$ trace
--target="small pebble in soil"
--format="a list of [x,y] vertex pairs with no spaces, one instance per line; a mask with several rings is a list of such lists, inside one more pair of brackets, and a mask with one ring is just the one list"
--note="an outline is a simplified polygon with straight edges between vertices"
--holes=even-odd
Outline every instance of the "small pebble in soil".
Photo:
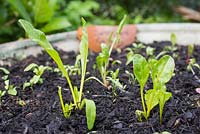
[[200,88],[196,88],[196,92],[200,94]]
[[192,119],[193,118],[193,114],[190,112],[186,112],[184,115],[185,118],[188,119]]
[[122,129],[123,127],[123,125],[121,121],[118,121],[114,122],[113,128],[118,129]]

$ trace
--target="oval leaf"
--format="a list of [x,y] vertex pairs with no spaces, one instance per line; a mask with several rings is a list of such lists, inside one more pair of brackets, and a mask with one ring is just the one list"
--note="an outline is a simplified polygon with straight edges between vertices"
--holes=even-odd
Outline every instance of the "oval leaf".
[[176,44],[176,39],[177,41],[176,36],[173,32],[170,37],[171,39],[172,46],[175,46]]
[[135,54],[133,57],[133,64],[134,74],[139,83],[141,87],[145,87],[144,86],[148,79],[150,70],[148,64],[148,63],[144,57],[138,54]]
[[171,56],[167,55],[164,56],[157,62],[155,66],[153,66],[152,73],[152,78],[154,83],[158,83],[159,82],[163,83],[167,83],[171,78],[173,74],[175,66],[174,60]]
[[32,63],[28,65],[24,70],[25,72],[28,71],[32,70],[33,68],[38,67],[38,65],[34,63]]
[[3,73],[7,75],[11,73],[5,68],[1,67],[0,66],[0,70],[4,72]]
[[147,107],[147,109],[149,112],[159,103],[158,96],[158,92],[155,90],[151,89],[147,91],[145,95],[145,99]]
[[164,91],[165,90],[159,90],[159,96],[158,94],[159,99],[159,103],[160,115],[160,122],[162,122],[162,115],[164,106],[167,100],[168,101],[172,95],[172,93]]
[[87,125],[88,129],[91,130],[93,128],[96,117],[96,107],[94,101],[92,100],[85,99],[86,107],[86,111]]

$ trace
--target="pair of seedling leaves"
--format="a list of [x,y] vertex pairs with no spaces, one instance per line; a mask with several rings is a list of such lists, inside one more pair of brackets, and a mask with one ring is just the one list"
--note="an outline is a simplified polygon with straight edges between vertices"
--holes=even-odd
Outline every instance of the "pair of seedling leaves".
[[[162,115],[164,106],[166,102],[172,95],[171,93],[166,91],[166,83],[170,80],[173,75],[174,70],[175,66],[174,60],[171,56],[167,55],[165,55],[161,58],[159,60],[153,59],[149,59],[148,63],[145,58],[141,55],[137,54],[132,55],[133,66],[133,70],[135,77],[139,83],[140,87],[140,91],[143,109],[143,111],[138,110],[137,109],[136,114],[141,122],[142,118],[141,119],[142,114],[147,120],[149,118],[150,112],[155,106],[159,104],[160,114],[160,122],[162,122]],[[144,96],[144,88],[147,81],[149,77],[149,75],[150,75],[153,82],[153,89],[148,89]]]
[[35,29],[30,23],[24,20],[19,20],[19,22],[22,26],[30,38],[38,43],[49,55],[55,62],[62,73],[65,77],[69,85],[71,93],[74,101],[69,104],[65,103],[64,105],[62,94],[61,87],[58,86],[58,93],[60,100],[60,101],[62,108],[63,113],[66,118],[70,116],[72,110],[77,110],[77,109],[81,110],[85,105],[87,107],[85,108],[86,112],[87,124],[89,131],[93,128],[96,116],[96,108],[95,104],[93,100],[85,99],[87,98],[82,99],[83,89],[85,78],[87,64],[88,48],[88,39],[86,30],[85,25],[86,22],[82,18],[83,26],[83,35],[81,39],[80,46],[80,51],[81,75],[81,82],[79,90],[76,86],[73,86],[69,77],[68,70],[66,70],[60,57],[58,53],[52,46],[46,38],[45,34],[39,30]]
[[34,85],[38,83],[41,84],[43,83],[43,79],[41,77],[43,74],[45,70],[51,70],[51,68],[47,66],[40,65],[40,66],[34,63],[31,63],[31,64],[27,66],[24,70],[25,72],[30,71],[32,70],[35,75],[31,78],[29,82],[25,82],[23,85],[23,89],[28,88],[26,87],[31,87],[32,89],[33,85]]
[[10,82],[8,78],[8,76],[10,73],[8,70],[2,67],[0,67],[0,70],[5,74],[2,76],[2,80],[4,80],[4,84],[5,84],[4,88],[6,89],[6,92],[5,90],[0,90],[0,100],[1,102],[1,97],[5,95],[6,93],[7,90],[7,92],[9,95],[15,95],[13,96],[17,95],[17,91],[15,86],[10,84]]

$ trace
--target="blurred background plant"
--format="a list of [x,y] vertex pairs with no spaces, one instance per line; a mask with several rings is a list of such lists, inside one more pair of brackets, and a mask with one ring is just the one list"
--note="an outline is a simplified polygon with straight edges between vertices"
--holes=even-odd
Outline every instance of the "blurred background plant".
[[[17,23],[17,20],[20,18],[26,19],[30,22],[37,28],[48,34],[66,31],[76,30],[80,25],[80,18],[83,17],[86,19],[89,24],[113,25],[119,23],[124,14],[128,15],[127,23],[131,24],[135,23],[174,22],[185,22],[190,19],[186,16],[181,16],[182,13],[178,10],[174,9],[178,6],[186,6],[195,10],[198,10],[200,6],[200,1],[194,0],[165,0],[167,1],[159,0],[100,0],[38,0],[0,0],[0,43],[6,42],[14,40],[21,38],[25,36],[21,29]],[[199,20],[191,19],[193,20],[197,21]]]

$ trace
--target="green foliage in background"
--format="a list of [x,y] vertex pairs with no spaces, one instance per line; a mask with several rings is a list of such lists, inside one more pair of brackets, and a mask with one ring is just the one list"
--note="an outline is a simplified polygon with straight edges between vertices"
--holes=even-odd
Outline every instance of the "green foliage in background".
[[88,24],[102,24],[113,25],[119,23],[124,14],[127,14],[127,23],[142,23],[165,22],[180,22],[184,21],[179,14],[174,13],[173,8],[174,6],[183,5],[196,9],[200,5],[200,1],[196,1],[192,0],[189,1],[185,0],[170,0],[166,1],[160,0],[134,0],[132,1],[116,0],[69,0],[9,0],[2,0],[0,3],[0,43],[15,40],[26,36],[20,30],[17,20],[22,18],[30,22],[38,29],[48,34],[58,32],[75,30],[81,25],[79,20],[82,16],[88,20]]

